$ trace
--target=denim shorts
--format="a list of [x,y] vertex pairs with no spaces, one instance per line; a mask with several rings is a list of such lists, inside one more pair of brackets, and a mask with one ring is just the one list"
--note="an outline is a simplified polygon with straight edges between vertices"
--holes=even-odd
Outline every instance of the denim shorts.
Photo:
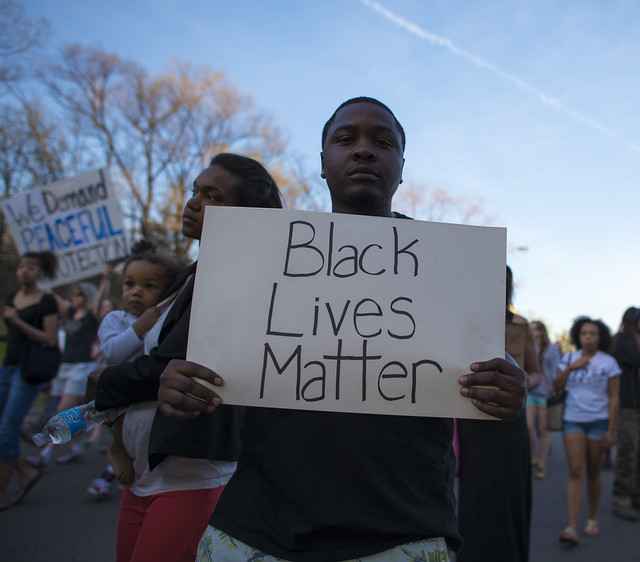
[[546,397],[534,394],[528,394],[527,399],[526,405],[536,407],[546,407],[547,401]]
[[588,439],[596,441],[600,440],[608,433],[608,419],[603,419],[587,422],[582,422],[564,421],[564,434],[573,433],[582,433]]
[[84,363],[61,363],[57,377],[52,381],[51,392],[51,396],[61,396],[65,395],[84,396],[89,375],[96,369],[96,363],[92,362]]

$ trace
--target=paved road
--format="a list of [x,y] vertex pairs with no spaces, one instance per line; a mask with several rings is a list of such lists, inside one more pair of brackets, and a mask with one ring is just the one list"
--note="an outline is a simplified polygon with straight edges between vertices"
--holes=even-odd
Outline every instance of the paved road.
[[[550,463],[547,472],[547,478],[543,481],[534,481],[534,508],[533,512],[531,562],[605,562],[621,560],[628,562],[640,562],[640,523],[631,523],[614,518],[611,513],[611,492],[613,475],[611,471],[603,471],[603,495],[600,513],[601,536],[597,538],[583,538],[580,547],[567,550],[558,543],[557,537],[566,524],[566,499],[565,490],[567,473],[563,448],[560,435],[555,434],[553,440]],[[586,521],[586,505],[583,501],[583,512],[582,527]]]
[[[0,515],[0,562],[111,562],[113,558],[113,545],[117,504],[116,499],[102,503],[90,502],[83,493],[90,480],[102,467],[105,457],[96,451],[90,451],[82,463],[69,466],[53,466],[21,506]],[[611,560],[623,560],[627,562],[640,562],[640,523],[626,523],[613,518],[610,514],[611,473],[604,473],[604,495],[601,517],[602,536],[597,539],[584,540],[580,547],[567,551],[558,544],[557,537],[565,522],[565,501],[564,488],[566,472],[560,436],[554,436],[548,479],[535,483],[531,562],[607,562]]]

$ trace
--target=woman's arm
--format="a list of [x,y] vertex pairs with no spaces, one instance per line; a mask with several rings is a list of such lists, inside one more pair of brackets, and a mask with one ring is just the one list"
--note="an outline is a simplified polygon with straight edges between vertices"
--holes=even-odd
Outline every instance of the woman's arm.
[[559,374],[556,377],[553,384],[555,392],[559,393],[563,391],[566,385],[567,380],[572,371],[572,365],[568,365],[565,369],[559,370]]
[[22,332],[30,339],[42,344],[52,346],[57,346],[57,314],[46,315],[43,320],[43,329],[41,330],[35,327],[21,319],[14,308],[10,307],[5,307],[4,316],[6,320],[10,321]]
[[69,311],[71,310],[72,306],[71,302],[65,299],[59,295],[54,292],[52,292],[53,297],[55,298],[58,309],[59,314],[65,318],[69,316]]
[[133,361],[106,368],[102,371],[97,381],[95,396],[95,408],[100,411],[115,408],[126,407],[137,403],[157,400],[160,377],[169,360],[162,360],[150,355],[146,355],[138,358]]
[[568,378],[573,371],[581,369],[587,366],[590,362],[590,358],[582,354],[577,360],[570,364],[564,369],[559,373],[554,382],[554,390],[558,393],[563,391],[566,385]]
[[608,446],[613,446],[616,440],[618,416],[619,408],[619,395],[620,377],[616,376],[608,379],[607,392],[608,390],[608,432],[607,436]]
[[527,374],[527,385],[528,389],[534,388],[542,382],[543,376],[536,351],[534,341],[531,333],[529,329],[527,329],[527,343],[525,351],[525,362],[524,369]]
[[110,280],[110,275],[114,268],[109,264],[107,264],[101,278],[93,306],[92,305],[91,309],[93,313],[97,318],[99,315],[100,309],[102,302],[107,294],[109,294],[111,285]]

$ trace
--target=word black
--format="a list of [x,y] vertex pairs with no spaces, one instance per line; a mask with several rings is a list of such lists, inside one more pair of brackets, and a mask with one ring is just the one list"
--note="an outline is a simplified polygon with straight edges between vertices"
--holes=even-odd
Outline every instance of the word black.
[[[289,234],[283,275],[291,277],[310,277],[318,274],[343,278],[351,277],[360,272],[367,275],[377,276],[385,273],[388,268],[381,268],[374,271],[367,262],[368,254],[375,252],[384,253],[385,249],[381,244],[372,243],[360,249],[350,244],[339,246],[336,251],[334,240],[334,222],[330,221],[327,243],[324,251],[317,245],[312,244],[316,238],[316,227],[308,221],[291,221],[289,228]],[[394,242],[393,251],[388,260],[394,275],[399,275],[400,257],[412,268],[412,273],[414,277],[418,276],[418,259],[415,253],[409,250],[420,241],[415,239],[401,248],[397,227],[392,227]],[[308,265],[310,261],[316,263],[312,266]],[[312,269],[303,269],[304,265]]]

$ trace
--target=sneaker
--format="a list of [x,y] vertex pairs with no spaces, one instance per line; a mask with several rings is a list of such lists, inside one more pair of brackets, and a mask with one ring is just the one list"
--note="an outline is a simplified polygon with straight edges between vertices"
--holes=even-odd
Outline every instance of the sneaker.
[[0,497],[0,511],[6,510],[21,502],[22,500],[37,483],[44,474],[44,470],[35,469],[28,463],[21,458],[17,464],[16,468],[13,472],[11,479],[4,494]]
[[600,535],[600,531],[599,526],[596,520],[592,519],[588,519],[587,524],[583,532],[588,536],[592,537],[596,537]]
[[561,533],[559,537],[560,542],[569,546],[576,546],[580,543],[575,528],[568,525]]
[[88,494],[97,500],[101,500],[110,498],[113,493],[112,486],[111,482],[108,481],[103,478],[95,478],[87,490]]

